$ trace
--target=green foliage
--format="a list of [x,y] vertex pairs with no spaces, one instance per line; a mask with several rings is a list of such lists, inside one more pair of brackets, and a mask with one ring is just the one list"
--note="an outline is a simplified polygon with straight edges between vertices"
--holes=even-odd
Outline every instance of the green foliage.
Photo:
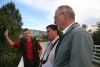
[[8,45],[9,44],[4,43],[2,48],[0,48],[0,67],[9,67],[7,66],[12,67],[17,67],[21,56],[21,52],[17,49]]
[[94,44],[99,45],[100,45],[100,24],[98,24],[97,27],[98,27],[97,31],[95,31],[92,35],[94,42]]
[[10,33],[10,36],[15,36],[17,32],[18,33],[19,33],[21,29],[22,24],[21,20],[21,16],[18,9],[15,8],[15,4],[13,2],[9,2],[11,3],[8,3],[4,5],[2,5],[4,6],[0,8],[0,29],[2,34],[5,30],[5,29],[9,29]]
[[22,29],[21,27],[22,25],[22,23],[21,19],[22,21],[21,14],[20,15],[19,10],[15,8],[15,4],[13,2],[9,2],[11,3],[8,3],[4,5],[0,8],[0,67],[17,67],[18,63],[20,59],[21,54],[19,50],[15,48],[13,48],[13,47],[8,45],[5,40],[4,35],[3,35],[5,30],[8,29],[9,29],[9,33],[10,31],[9,35],[12,40],[15,40],[19,38],[19,33],[20,33]]
[[0,45],[1,47],[4,43],[4,39],[5,39],[3,35],[0,35]]
[[15,54],[17,53],[9,52],[9,53],[5,51],[6,52],[3,52],[0,58],[0,64],[4,67],[9,67],[7,66],[12,67],[16,67],[18,65],[18,61],[20,60],[17,60],[21,58],[17,58],[19,57]]

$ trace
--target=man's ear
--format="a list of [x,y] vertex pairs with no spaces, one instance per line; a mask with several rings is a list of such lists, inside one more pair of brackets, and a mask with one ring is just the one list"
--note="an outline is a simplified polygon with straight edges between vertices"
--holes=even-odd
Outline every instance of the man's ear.
[[57,30],[54,31],[57,33]]

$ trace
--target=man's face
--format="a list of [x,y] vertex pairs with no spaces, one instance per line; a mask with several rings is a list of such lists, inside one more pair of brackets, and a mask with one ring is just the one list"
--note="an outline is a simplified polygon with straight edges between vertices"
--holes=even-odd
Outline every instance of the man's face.
[[64,14],[58,11],[55,12],[54,23],[59,26],[60,29],[62,29],[65,19],[64,18]]
[[56,35],[57,35],[57,31],[55,29],[55,31],[50,28],[47,28],[47,34],[48,40],[52,40],[50,41],[54,40]]
[[24,30],[23,35],[25,39],[29,39],[30,37],[30,31],[25,31]]

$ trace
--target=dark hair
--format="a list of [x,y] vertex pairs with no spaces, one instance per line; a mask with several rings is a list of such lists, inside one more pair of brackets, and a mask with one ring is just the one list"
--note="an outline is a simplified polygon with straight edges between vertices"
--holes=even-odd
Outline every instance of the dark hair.
[[49,28],[50,28],[55,31],[56,29],[57,31],[58,36],[59,34],[59,30],[57,25],[51,24],[52,25],[48,25],[46,28],[46,29]]
[[30,31],[28,28],[24,28],[26,29],[23,29],[23,32]]

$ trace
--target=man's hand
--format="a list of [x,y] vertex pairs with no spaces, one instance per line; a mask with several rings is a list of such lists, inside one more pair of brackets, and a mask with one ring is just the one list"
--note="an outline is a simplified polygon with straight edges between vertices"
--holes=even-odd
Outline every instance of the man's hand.
[[9,30],[8,29],[4,32],[4,36],[7,37],[8,37]]
[[7,29],[4,33],[4,35],[8,43],[13,46],[14,44],[14,43],[8,36],[9,30]]

